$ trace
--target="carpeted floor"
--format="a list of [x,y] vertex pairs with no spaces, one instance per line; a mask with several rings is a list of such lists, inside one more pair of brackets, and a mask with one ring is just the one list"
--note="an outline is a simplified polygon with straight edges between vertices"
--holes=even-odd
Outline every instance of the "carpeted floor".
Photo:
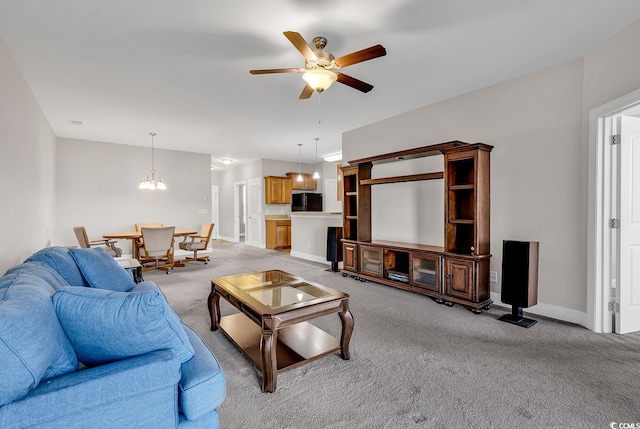
[[[537,317],[538,323],[528,330],[496,320],[510,310],[496,307],[477,316],[461,306],[447,307],[423,296],[370,282],[360,282],[327,270],[328,266],[291,257],[287,254],[230,243],[216,243],[209,265],[189,264],[170,273],[146,272],[145,278],[158,284],[181,317],[200,334],[217,356],[227,378],[228,394],[219,410],[222,428],[480,428],[608,428],[611,423],[640,422],[640,335],[596,334],[582,327]],[[206,301],[212,277],[267,269],[281,269],[348,293],[355,322],[351,345],[351,361],[342,360],[337,353],[279,375],[276,393],[261,393],[257,369],[218,331],[210,332]],[[340,335],[340,323],[337,314],[316,319],[313,323],[336,336]],[[222,315],[236,311],[221,299]]]

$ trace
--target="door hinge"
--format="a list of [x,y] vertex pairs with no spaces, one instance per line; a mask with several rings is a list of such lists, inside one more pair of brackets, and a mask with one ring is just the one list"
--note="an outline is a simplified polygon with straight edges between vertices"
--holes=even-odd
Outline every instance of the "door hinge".
[[616,313],[620,311],[619,303],[613,301],[608,303],[608,310],[612,312],[616,312]]
[[612,145],[615,145],[620,143],[620,135],[612,135],[610,139]]
[[619,228],[620,226],[620,220],[618,219],[613,218],[609,220],[609,227],[612,228]]

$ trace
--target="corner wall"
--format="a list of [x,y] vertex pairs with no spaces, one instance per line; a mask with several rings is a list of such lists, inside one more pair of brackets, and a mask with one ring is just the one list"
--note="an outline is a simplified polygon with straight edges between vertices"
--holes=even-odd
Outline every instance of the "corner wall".
[[[587,277],[588,117],[590,110],[640,88],[640,52],[637,48],[640,37],[640,21],[636,21],[584,57],[550,68],[431,105],[348,132],[343,135],[343,160],[348,160],[451,140],[480,141],[494,146],[491,158],[491,271],[498,271],[499,281],[491,285],[493,295],[499,297],[503,239],[540,241],[538,306],[530,308],[534,312],[587,326]],[[420,216],[415,204],[386,199],[386,206],[403,207],[412,216]],[[381,222],[373,211],[374,236],[392,233],[392,229]],[[443,219],[421,219],[425,222],[443,222]]]
[[2,221],[0,227],[0,276],[9,268],[21,262],[35,251],[52,244],[54,227],[55,187],[55,160],[56,140],[53,132],[3,39],[0,37],[0,181],[0,201],[2,201]]
[[[343,159],[348,160],[447,141],[483,142],[494,146],[491,157],[491,271],[497,271],[500,281],[503,239],[540,241],[539,288],[539,302],[584,313],[586,309],[586,271],[584,266],[586,242],[586,218],[579,193],[587,186],[580,183],[580,165],[574,161],[581,150],[582,114],[582,58],[558,66],[427,106],[344,134],[343,139]],[[424,222],[442,224],[444,215],[423,217],[418,202],[430,198],[426,193],[412,201],[393,199],[393,193],[387,193],[386,207],[401,207],[406,213],[404,220],[396,215],[396,223],[412,224],[416,216]],[[373,211],[373,236],[389,236],[394,227],[378,221],[378,215]],[[443,194],[441,190],[430,194],[439,208],[443,206]],[[500,293],[500,282],[492,284],[492,292]]]

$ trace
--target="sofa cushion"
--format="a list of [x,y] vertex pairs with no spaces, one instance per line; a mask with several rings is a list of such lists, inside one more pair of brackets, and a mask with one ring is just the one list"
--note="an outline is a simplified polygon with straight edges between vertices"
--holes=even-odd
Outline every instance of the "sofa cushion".
[[24,272],[37,276],[42,279],[55,290],[58,290],[69,285],[64,278],[44,261],[29,261],[10,268],[5,274],[5,276]]
[[132,275],[119,265],[114,258],[101,248],[83,248],[73,249],[69,252],[82,273],[86,285],[95,288],[124,292],[131,290],[135,285]]
[[188,360],[193,356],[194,351],[183,328],[179,317],[167,302],[163,294],[159,291],[131,292],[119,292],[99,289],[69,286],[55,293],[53,303],[60,322],[80,361],[88,366],[94,366],[161,349],[171,350],[182,363]]
[[61,275],[69,285],[78,286],[86,286],[81,272],[70,253],[69,249],[62,247],[50,247],[41,250],[35,253],[24,262],[33,261],[43,261]]
[[34,388],[43,380],[76,371],[78,367],[77,358],[57,319],[51,300],[54,289],[41,278],[27,271],[10,273],[2,278],[3,289],[3,299],[0,303],[0,378],[0,407],[21,397]]
[[181,378],[179,384],[179,404],[180,410],[188,420],[196,420],[216,409],[224,400],[226,393],[226,379],[216,358],[201,338],[190,327],[184,326],[185,331],[195,351],[194,357],[181,365]]

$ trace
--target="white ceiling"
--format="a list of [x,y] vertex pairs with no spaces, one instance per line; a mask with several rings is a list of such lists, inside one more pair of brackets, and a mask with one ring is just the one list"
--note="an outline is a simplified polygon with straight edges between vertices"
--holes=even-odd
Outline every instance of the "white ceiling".
[[[302,162],[313,162],[315,155],[314,137],[319,137],[318,155],[340,151],[343,132],[450,97],[580,57],[630,23],[640,18],[640,0],[393,0],[373,2],[364,0],[239,0],[233,1],[187,0],[0,0],[0,35],[5,40],[57,136],[143,146],[150,146],[150,132],[156,132],[155,147],[212,154],[214,165],[221,158],[232,158],[241,163],[260,158],[298,161],[298,143],[302,143]],[[388,55],[343,69],[347,74],[375,86],[367,95],[339,83],[307,100],[297,100],[304,83],[298,74],[250,75],[249,69],[304,67],[303,57],[283,35],[283,31],[297,31],[310,43],[318,34],[328,38],[327,50],[339,56],[377,44],[385,46]]]

